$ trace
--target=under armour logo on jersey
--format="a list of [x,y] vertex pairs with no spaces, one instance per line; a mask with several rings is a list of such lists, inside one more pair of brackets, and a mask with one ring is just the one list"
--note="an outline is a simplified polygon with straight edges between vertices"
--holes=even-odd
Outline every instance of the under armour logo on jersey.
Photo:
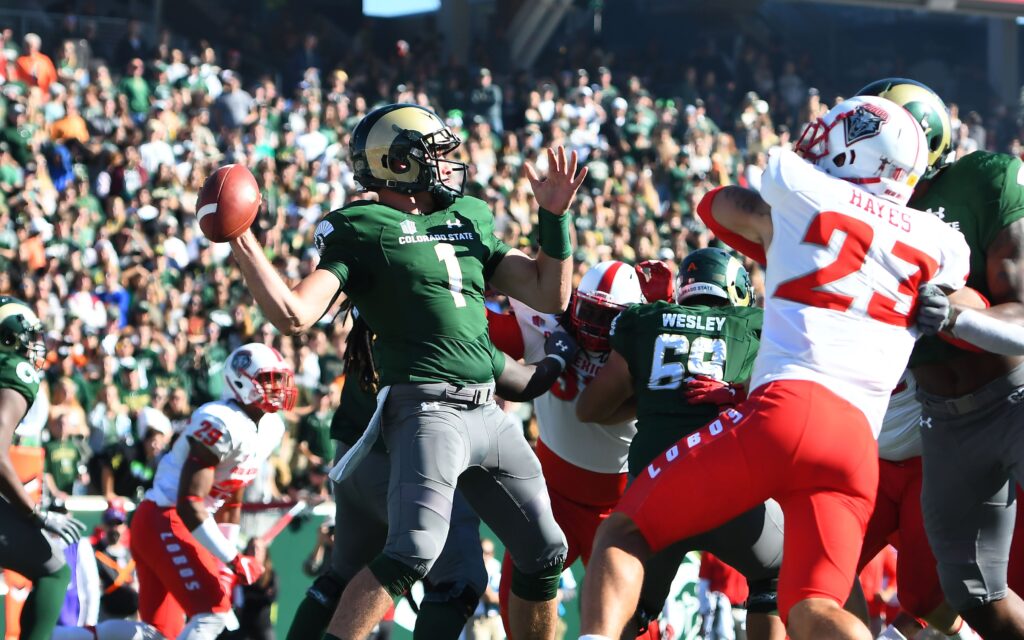
[[919,419],[919,427],[932,428],[932,418],[921,415]]
[[884,109],[872,104],[865,104],[858,107],[843,120],[845,139],[847,146],[864,139],[870,138],[879,134],[882,124],[888,120],[888,114]]
[[946,212],[944,205],[937,208],[939,209],[934,210],[931,208],[926,209],[926,212],[934,215],[940,219],[940,220],[944,220],[945,216],[945,210]]
[[412,234],[416,233],[416,226],[414,221],[410,220],[405,220],[399,224],[401,231],[405,234]]
[[461,221],[457,219],[453,220],[446,220],[445,223],[448,229],[455,228],[461,228],[463,225]]
[[426,411],[439,410],[441,406],[439,402],[421,402],[421,411]]

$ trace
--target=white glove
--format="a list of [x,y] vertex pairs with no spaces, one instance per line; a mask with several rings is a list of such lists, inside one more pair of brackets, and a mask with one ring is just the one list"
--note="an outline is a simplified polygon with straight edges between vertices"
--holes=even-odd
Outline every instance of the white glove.
[[953,307],[947,295],[937,285],[925,284],[918,289],[918,310],[915,322],[917,327],[924,335],[933,336],[937,334],[949,325],[953,312]]
[[34,512],[35,517],[41,528],[57,535],[69,546],[79,540],[86,530],[86,525],[69,515],[44,510],[37,506]]

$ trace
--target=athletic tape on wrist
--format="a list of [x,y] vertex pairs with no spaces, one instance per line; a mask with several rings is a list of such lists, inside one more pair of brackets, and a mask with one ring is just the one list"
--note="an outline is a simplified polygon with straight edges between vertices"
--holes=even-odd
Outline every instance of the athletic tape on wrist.
[[541,208],[538,215],[539,243],[543,252],[554,259],[563,260],[572,255],[572,250],[569,232],[570,216],[566,213],[560,216],[545,209]]
[[233,523],[218,523],[218,528],[228,542],[237,549],[238,543],[240,536],[240,525]]
[[953,336],[982,349],[994,353],[1009,356],[1024,355],[1024,327],[989,316],[979,311],[967,309],[960,312],[950,332]]
[[192,534],[198,542],[212,554],[226,564],[230,563],[238,554],[236,547],[226,538],[212,518],[207,517],[197,528],[192,530]]

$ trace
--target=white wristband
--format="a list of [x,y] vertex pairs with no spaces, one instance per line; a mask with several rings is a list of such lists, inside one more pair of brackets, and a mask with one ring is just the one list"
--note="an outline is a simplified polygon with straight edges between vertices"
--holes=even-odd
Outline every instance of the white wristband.
[[232,523],[218,523],[218,529],[224,536],[229,543],[237,548],[240,537],[240,525]]
[[988,352],[1009,356],[1024,355],[1024,327],[993,317],[972,309],[965,309],[958,314],[954,325],[950,332],[953,336]]
[[236,547],[227,539],[218,526],[210,516],[202,522],[200,526],[193,530],[192,533],[196,540],[213,555],[226,564],[230,563],[238,554]]

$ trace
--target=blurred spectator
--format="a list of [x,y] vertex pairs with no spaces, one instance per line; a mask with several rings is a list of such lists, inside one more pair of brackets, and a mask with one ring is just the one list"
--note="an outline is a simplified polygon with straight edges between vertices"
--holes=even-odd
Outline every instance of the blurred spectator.
[[50,89],[51,84],[57,80],[57,72],[52,60],[49,56],[41,52],[42,44],[40,36],[34,33],[29,33],[24,36],[23,42],[25,47],[24,55],[18,56],[15,62],[15,79],[31,87],[38,87],[45,95]]
[[149,53],[147,46],[142,37],[142,27],[138,20],[133,19],[128,21],[127,31],[124,35],[118,42],[114,51],[113,63],[120,68],[127,64],[133,59],[143,59],[147,57]]
[[336,523],[333,516],[328,516],[321,524],[318,530],[316,545],[304,561],[302,567],[304,572],[310,576],[318,576],[330,569],[330,560],[334,543],[334,539]]
[[503,95],[501,89],[493,83],[493,78],[490,70],[486,68],[480,68],[478,75],[478,83],[469,96],[469,104],[466,110],[469,115],[479,115],[487,121],[493,131],[499,135],[504,131],[502,115],[502,103]]
[[325,388],[319,388],[313,398],[313,411],[302,417],[299,422],[297,434],[297,450],[305,459],[308,465],[319,465],[333,462],[335,445],[331,437],[330,428],[334,413],[340,402],[340,387],[333,384]]
[[152,487],[153,480],[158,463],[168,447],[173,433],[169,425],[155,419],[145,430],[140,441],[134,443],[120,442],[106,447],[102,453],[97,456],[100,470],[100,491],[108,502],[115,501],[120,495],[136,502],[140,501],[145,491]]
[[135,573],[135,563],[131,556],[127,539],[128,531],[124,501],[119,498],[112,500],[102,516],[102,524],[95,547],[95,563],[97,567],[103,591],[100,607],[104,618],[132,618],[137,614],[139,601],[137,577]]
[[467,623],[465,633],[467,640],[504,640],[506,636],[500,615],[499,608],[498,590],[501,576],[501,561],[495,557],[493,541],[484,537],[481,541],[481,549],[488,578],[486,588],[476,609]]
[[65,501],[73,492],[77,484],[85,480],[81,451],[72,440],[69,431],[70,415],[62,414],[50,420],[49,427],[50,440],[44,443],[44,479],[45,485],[50,494]]

